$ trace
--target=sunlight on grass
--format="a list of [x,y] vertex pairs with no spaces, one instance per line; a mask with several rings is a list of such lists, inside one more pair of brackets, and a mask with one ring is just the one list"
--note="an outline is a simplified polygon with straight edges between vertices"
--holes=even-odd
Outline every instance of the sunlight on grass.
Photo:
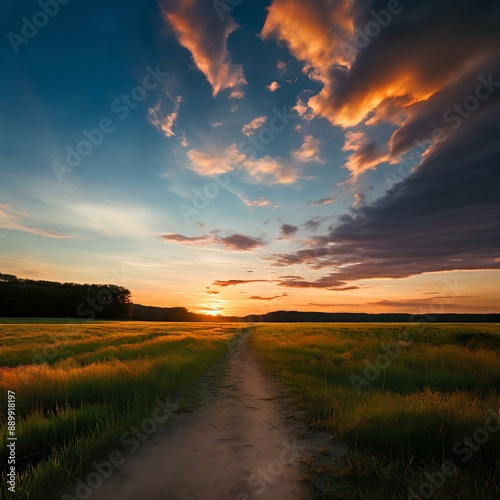
[[[331,472],[333,498],[403,498],[409,486],[415,487],[427,479],[424,474],[439,470],[444,459],[453,459],[457,464],[457,476],[447,480],[446,485],[436,492],[436,498],[458,498],[457,491],[463,491],[465,481],[471,494],[460,498],[500,498],[499,474],[500,432],[491,434],[466,464],[453,454],[453,446],[484,425],[489,411],[499,411],[500,369],[500,325],[478,325],[434,324],[423,328],[419,325],[371,324],[271,324],[258,326],[253,336],[253,343],[267,365],[285,383],[296,402],[307,411],[308,424],[328,431],[346,440],[352,449],[343,469]],[[372,366],[387,345],[399,346],[386,369],[375,372],[369,380],[365,378],[367,366]],[[361,388],[352,382],[353,376],[366,380]],[[409,336],[407,341],[400,341],[402,331]]]
[[[66,483],[85,472],[91,460],[115,447],[123,432],[150,414],[158,397],[162,400],[178,393],[180,389],[192,383],[228,351],[230,343],[242,329],[236,324],[101,322],[66,324],[59,322],[55,324],[37,323],[24,324],[13,322],[9,324],[0,324],[0,387],[4,395],[7,390],[15,391],[17,412],[18,498],[47,498],[52,488]],[[0,462],[5,463],[7,450],[5,431],[0,437]],[[5,408],[3,404],[0,408],[0,421],[4,427],[6,419]],[[6,480],[2,476],[2,488],[6,487]]]

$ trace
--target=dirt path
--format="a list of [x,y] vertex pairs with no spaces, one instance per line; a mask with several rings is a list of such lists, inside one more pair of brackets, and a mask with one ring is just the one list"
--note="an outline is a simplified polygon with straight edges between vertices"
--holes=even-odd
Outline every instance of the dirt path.
[[303,474],[300,470],[300,462],[304,457],[304,447],[296,438],[298,431],[297,424],[289,417],[290,409],[282,402],[283,394],[272,379],[266,374],[249,345],[249,330],[234,347],[222,385],[214,397],[193,413],[178,415],[167,431],[157,436],[151,444],[143,444],[138,453],[128,456],[124,465],[97,490],[93,492],[90,500],[126,500],[227,499],[238,500],[261,499],[308,499],[310,495],[299,480]]

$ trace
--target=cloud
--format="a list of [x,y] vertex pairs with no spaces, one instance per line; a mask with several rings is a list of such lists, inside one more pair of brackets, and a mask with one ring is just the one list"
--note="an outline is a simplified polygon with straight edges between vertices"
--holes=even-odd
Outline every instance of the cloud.
[[342,149],[344,151],[353,151],[354,153],[349,156],[344,166],[349,170],[355,179],[364,172],[374,168],[383,162],[389,159],[388,151],[385,151],[373,141],[368,139],[365,133],[360,131],[356,132],[351,131],[346,133],[345,138],[345,143]]
[[288,294],[286,293],[282,293],[284,294],[269,297],[257,296],[251,296],[246,299],[249,300],[254,300],[267,301],[271,301],[280,298],[288,296]]
[[293,184],[299,179],[300,175],[298,169],[285,160],[278,158],[273,158],[267,155],[258,159],[249,157],[244,161],[243,165],[250,177],[256,181],[269,185],[276,184]]
[[309,201],[309,205],[312,206],[320,206],[329,204],[334,202],[335,200],[335,198],[324,198],[314,201]]
[[56,231],[28,226],[23,220],[31,218],[28,214],[23,212],[19,212],[13,209],[7,204],[0,204],[0,229],[17,231],[38,236],[56,239],[69,239],[70,236],[62,234]]
[[286,70],[287,65],[283,60],[282,62],[281,60],[277,62],[277,66],[276,66],[278,70],[282,71],[282,72]]
[[289,288],[314,288],[327,289],[331,291],[348,291],[361,288],[355,285],[350,285],[346,282],[334,278],[326,279],[322,279],[312,282],[299,277],[292,276],[288,277],[285,277],[278,281],[278,285]]
[[293,225],[287,224],[283,224],[280,229],[281,239],[292,237],[297,233],[298,229],[298,227]]
[[148,109],[148,119],[153,126],[167,137],[175,136],[173,129],[175,122],[177,119],[179,109],[182,102],[182,96],[177,96],[175,99],[169,96],[174,105],[173,109],[168,115],[164,115],[161,110],[163,103],[160,99],[154,107]]
[[365,35],[365,43],[361,41],[360,32],[365,33],[367,23],[374,20],[373,13],[387,8],[387,2],[380,0],[374,3],[320,0],[305,3],[298,0],[273,0],[262,33],[263,38],[274,37],[286,44],[292,54],[304,64],[304,69],[310,77],[323,83],[323,89],[307,102],[316,115],[323,116],[335,124],[347,127],[357,125],[388,99],[404,99],[407,106],[426,100],[436,91],[460,77],[470,64],[491,56],[499,45],[495,40],[492,19],[498,19],[495,2],[482,1],[480,6],[474,1],[460,1],[454,9],[444,8],[448,1],[399,5],[386,27],[378,26],[378,35],[371,37]]
[[190,52],[195,65],[205,76],[212,87],[212,92],[215,97],[223,89],[234,89],[246,84],[243,67],[233,63],[227,48],[227,42],[229,35],[239,27],[230,14],[226,14],[223,20],[219,19],[212,3],[201,0],[171,0],[162,2],[164,16],[172,28],[178,42]]
[[273,81],[272,83],[265,87],[271,92],[275,92],[280,86],[278,82],[277,81]]
[[364,202],[366,197],[364,193],[355,193],[354,197],[355,199],[353,204],[353,208],[359,208]]
[[260,246],[265,245],[265,242],[260,238],[256,238],[236,233],[225,237],[219,237],[218,241],[229,249],[241,251],[245,251],[252,250]]
[[319,156],[320,142],[311,135],[307,135],[304,139],[304,141],[300,149],[293,151],[291,155],[293,159],[301,163],[312,162],[323,162],[322,158]]
[[272,282],[269,280],[217,280],[212,284],[215,286],[223,287],[232,286],[245,285],[243,284],[253,283]]
[[250,208],[269,208],[273,210],[274,210],[280,207],[279,206],[271,202],[273,201],[264,197],[260,197],[254,200],[247,200],[241,196],[240,197],[246,206]]
[[267,185],[280,184],[291,184],[297,181],[300,175],[298,168],[282,158],[273,158],[267,155],[261,158],[256,158],[248,156],[239,152],[236,144],[232,144],[224,149],[215,149],[211,152],[202,152],[196,149],[188,151],[187,155],[190,161],[187,167],[200,175],[205,176],[216,175],[238,170],[243,171],[247,176],[249,181],[256,182],[261,182]]
[[174,233],[163,235],[162,239],[169,242],[173,242],[188,246],[221,246],[232,251],[248,251],[253,250],[266,244],[263,239],[249,236],[233,232],[225,235],[219,230],[215,230],[207,234],[199,236],[190,237]]
[[312,218],[305,222],[302,226],[307,230],[313,232],[317,230],[325,220],[329,219],[329,217],[328,217],[317,216]]
[[[261,33],[264,39],[274,38],[286,46],[292,55],[303,64],[303,71],[312,80],[322,85],[320,91],[312,96],[298,95],[295,109],[306,121],[319,116],[349,131],[344,150],[353,152],[344,164],[354,178],[388,160],[395,164],[401,154],[415,147],[415,141],[427,138],[432,130],[429,123],[442,124],[443,114],[454,102],[451,96],[455,94],[458,103],[468,96],[462,92],[467,88],[473,93],[484,65],[495,60],[497,66],[500,40],[495,34],[500,30],[498,3],[492,0],[460,0],[454,3],[449,0],[394,3],[390,14],[388,1],[314,0],[305,3],[300,0],[273,0]],[[374,127],[386,123],[398,127],[390,141],[390,148],[367,139],[366,135],[350,137],[352,127]],[[382,12],[385,19],[376,21],[376,13]],[[449,122],[442,127],[450,130]],[[426,147],[436,142],[431,139]]]
[[211,295],[216,295],[220,294],[220,291],[208,290],[207,289],[206,294]]
[[216,175],[228,172],[237,169],[245,159],[246,157],[239,152],[235,144],[232,144],[223,150],[212,153],[202,152],[196,149],[188,151],[187,155],[191,162],[190,169],[201,175],[206,176]]
[[[320,288],[338,288],[357,280],[377,278],[399,279],[424,273],[460,270],[500,270],[500,235],[498,228],[500,201],[497,190],[500,183],[498,128],[500,120],[500,91],[484,101],[489,111],[470,115],[448,140],[437,143],[426,153],[420,166],[371,204],[352,209],[352,214],[342,216],[337,225],[324,235],[315,237],[311,245],[296,252],[272,256],[271,260],[276,266],[305,265],[328,273],[314,281],[295,281],[286,285]],[[500,81],[499,70],[493,74],[494,81]]]
[[234,90],[228,95],[229,99],[242,99],[245,97],[245,93],[243,91],[239,90]]
[[267,117],[265,116],[261,116],[256,118],[249,123],[243,126],[242,131],[243,135],[249,136],[253,135],[256,131],[264,125],[267,119]]

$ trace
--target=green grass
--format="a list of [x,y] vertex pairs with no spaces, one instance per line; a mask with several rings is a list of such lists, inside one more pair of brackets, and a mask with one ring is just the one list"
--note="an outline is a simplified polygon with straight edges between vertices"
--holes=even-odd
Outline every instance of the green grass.
[[[498,413],[500,408],[500,324],[438,324],[426,325],[372,324],[271,324],[258,326],[253,336],[253,343],[268,367],[284,381],[295,401],[307,411],[307,423],[347,440],[350,450],[340,469],[322,469],[330,485],[324,498],[353,499],[373,499],[408,498],[408,487],[418,491],[420,485],[428,480],[426,475],[441,469],[443,461],[452,460],[455,465],[453,475],[446,478],[443,486],[432,491],[435,499],[485,499],[500,498],[500,431],[488,433],[486,442],[472,445],[478,447],[468,455],[463,439],[485,425],[489,410]],[[376,372],[373,368],[377,357],[385,353],[384,346],[392,346],[392,356]]]
[[[152,415],[157,399],[165,401],[193,382],[228,351],[229,345],[242,328],[236,324],[101,322],[54,323],[46,320],[24,322],[19,320],[0,324],[0,386],[5,401],[0,405],[0,422],[2,429],[0,440],[0,463],[6,463],[6,403],[8,390],[16,392],[17,480],[17,499],[50,498],[55,488],[85,474],[93,460],[122,445],[120,438],[123,433]],[[1,498],[8,498],[5,472],[2,472]]]

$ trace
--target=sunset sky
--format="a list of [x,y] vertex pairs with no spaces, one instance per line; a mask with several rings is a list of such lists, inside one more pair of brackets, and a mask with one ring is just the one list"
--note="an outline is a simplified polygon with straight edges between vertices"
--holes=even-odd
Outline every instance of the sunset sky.
[[0,57],[3,70],[0,79],[0,272],[27,278],[70,282],[114,283],[130,288],[135,303],[162,306],[184,306],[194,311],[235,315],[282,310],[393,312],[499,312],[500,242],[500,3],[496,1],[237,0],[99,1],[54,3],[46,15],[37,1],[2,2]]

